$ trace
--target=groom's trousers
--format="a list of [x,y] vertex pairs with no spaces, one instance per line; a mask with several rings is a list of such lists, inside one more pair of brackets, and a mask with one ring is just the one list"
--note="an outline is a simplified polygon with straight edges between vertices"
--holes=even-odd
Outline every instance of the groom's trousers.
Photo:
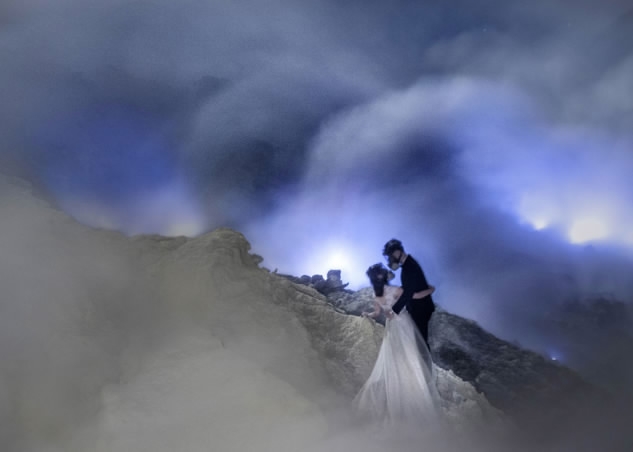
[[434,311],[434,305],[426,299],[417,300],[412,298],[407,305],[407,310],[411,316],[425,342],[424,346],[430,349],[428,342],[428,328],[429,322]]

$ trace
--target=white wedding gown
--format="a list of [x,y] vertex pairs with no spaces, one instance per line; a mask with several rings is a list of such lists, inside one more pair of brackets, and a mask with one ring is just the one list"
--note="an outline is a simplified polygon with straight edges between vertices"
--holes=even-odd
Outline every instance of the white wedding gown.
[[[418,347],[417,343],[424,343],[408,311],[404,307],[399,315],[394,315],[393,319],[387,319],[383,341],[374,367],[368,379],[354,399],[355,407],[361,414],[386,423],[399,423],[403,421],[421,426],[437,422],[439,410],[438,397],[432,374],[430,354],[426,346]],[[382,308],[388,311],[395,301],[396,287],[386,286]]]

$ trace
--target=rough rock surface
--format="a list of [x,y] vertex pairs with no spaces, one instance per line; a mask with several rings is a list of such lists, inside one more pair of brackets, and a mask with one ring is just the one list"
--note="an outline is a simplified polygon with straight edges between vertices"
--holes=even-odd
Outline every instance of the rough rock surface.
[[[588,404],[603,400],[603,395],[569,368],[547,359],[538,353],[523,349],[509,342],[500,339],[484,330],[475,322],[449,313],[437,307],[430,324],[430,346],[434,363],[441,368],[449,370],[461,379],[472,384],[479,392],[483,393],[491,404],[508,415],[520,426],[544,433],[557,424],[558,420],[573,416],[576,411]],[[327,301],[345,312],[357,315],[364,311],[373,310],[373,289],[365,288],[356,292],[330,294]],[[384,323],[384,317],[379,317],[376,321]]]
[[[202,450],[212,438],[219,450],[247,450],[251,444],[267,444],[266,450],[296,450],[310,438],[327,437],[332,414],[348,408],[352,397],[370,373],[381,342],[384,327],[374,321],[344,313],[313,288],[301,285],[259,267],[261,257],[249,253],[249,245],[243,234],[223,228],[195,238],[148,236],[131,237],[83,226],[30,193],[30,188],[0,178],[0,241],[3,251],[0,276],[3,289],[0,324],[0,435],[6,451],[29,450]],[[499,419],[503,417],[473,386],[448,372],[436,372],[446,411],[461,419]],[[251,424],[248,439],[234,428],[246,422]]]
[[[290,450],[307,437],[327,436],[328,412],[346,406],[368,376],[378,353],[384,329],[381,323],[357,316],[371,300],[371,290],[334,292],[329,298],[313,289],[259,267],[262,257],[250,253],[250,246],[243,234],[223,228],[195,238],[148,236],[131,237],[85,227],[31,194],[29,187],[0,179],[0,214],[1,276],[0,360],[2,367],[0,386],[0,434],[7,450],[44,450],[40,444],[56,444],[63,450],[115,450],[176,450],[186,443],[197,451],[211,438],[223,438],[228,450],[245,450],[244,439],[231,426],[264,418],[267,422],[253,427],[252,436],[257,444],[267,444],[269,450]],[[455,421],[503,423],[506,414],[522,428],[537,410],[540,427],[576,408],[568,402],[577,391],[593,392],[573,372],[488,334],[474,323],[438,310],[432,324],[432,352],[438,366],[435,373],[444,409]],[[305,436],[282,435],[298,421]],[[263,413],[277,413],[270,419]]]

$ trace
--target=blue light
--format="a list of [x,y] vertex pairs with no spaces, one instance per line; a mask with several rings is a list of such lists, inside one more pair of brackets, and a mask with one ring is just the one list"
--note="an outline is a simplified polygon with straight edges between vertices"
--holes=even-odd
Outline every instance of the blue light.
[[36,138],[42,151],[37,160],[37,171],[42,182],[64,210],[85,224],[110,229],[117,229],[131,234],[144,233],[159,233],[167,235],[195,235],[203,231],[206,222],[188,181],[179,168],[178,161],[165,133],[164,121],[135,109],[117,105],[108,105],[77,114],[60,122],[48,125]]
[[174,154],[170,151],[167,141],[161,132],[158,120],[133,109],[120,106],[104,106],[90,111],[78,113],[76,117],[68,118],[60,124],[52,124],[39,140],[44,153],[39,171],[44,182],[53,193],[59,196],[80,194],[86,197],[94,197],[106,202],[115,204],[140,191],[155,189],[174,177],[177,163]]

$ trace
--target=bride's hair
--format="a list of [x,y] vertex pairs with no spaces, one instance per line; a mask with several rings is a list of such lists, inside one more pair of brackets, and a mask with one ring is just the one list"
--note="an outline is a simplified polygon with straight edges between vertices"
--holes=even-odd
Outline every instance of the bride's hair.
[[389,270],[381,263],[377,263],[369,267],[366,273],[372,285],[374,290],[375,296],[380,297],[384,295],[384,289],[385,285],[388,285],[389,274]]

